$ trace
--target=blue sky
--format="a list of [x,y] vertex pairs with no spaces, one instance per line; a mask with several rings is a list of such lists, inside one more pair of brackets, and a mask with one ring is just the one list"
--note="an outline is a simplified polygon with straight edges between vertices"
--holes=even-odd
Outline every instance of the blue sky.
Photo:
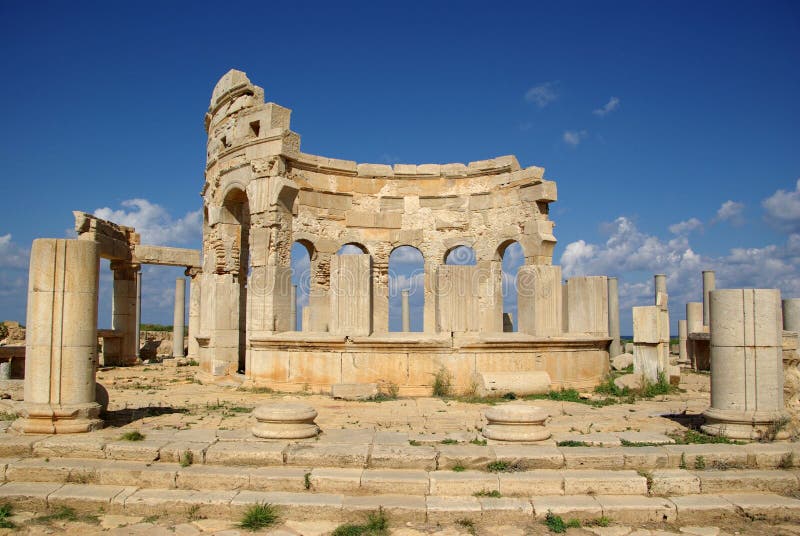
[[[653,272],[667,272],[674,320],[683,316],[682,303],[699,298],[700,269],[717,269],[719,286],[780,287],[786,297],[799,297],[800,221],[800,67],[800,6],[795,2],[614,2],[482,3],[260,3],[230,5],[200,2],[4,3],[0,6],[0,98],[4,105],[0,144],[0,185],[0,318],[24,318],[27,253],[35,237],[62,237],[72,225],[71,210],[98,211],[138,225],[149,239],[176,246],[198,247],[205,146],[203,119],[215,81],[231,67],[246,71],[253,82],[265,88],[267,99],[293,109],[292,128],[301,135],[303,152],[376,163],[464,162],[514,153],[523,166],[540,165],[559,186],[559,201],[550,206],[558,244],[554,258],[568,275],[587,273],[620,276],[623,333],[630,332],[630,306],[651,303]],[[143,321],[171,323],[171,293],[178,270],[147,268]],[[100,324],[110,315],[107,300],[101,301]]]

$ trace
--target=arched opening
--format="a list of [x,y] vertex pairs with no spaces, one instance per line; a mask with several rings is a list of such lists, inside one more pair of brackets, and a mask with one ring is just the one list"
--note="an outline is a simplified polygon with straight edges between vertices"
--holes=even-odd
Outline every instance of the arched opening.
[[408,331],[415,332],[422,332],[424,324],[424,259],[422,254],[417,248],[410,246],[401,246],[394,249],[389,256],[389,322],[388,331],[393,332],[400,332],[405,331],[403,317],[403,292],[408,291]]
[[503,300],[503,306],[502,311],[503,315],[502,320],[503,331],[518,331],[518,319],[517,274],[520,267],[525,263],[524,253],[520,244],[515,241],[508,241],[501,244],[497,251],[497,255],[500,259],[502,268],[501,275],[501,288]]
[[291,320],[295,323],[290,326],[290,331],[300,331],[307,330],[309,327],[302,324],[303,308],[309,306],[309,300],[311,280],[311,260],[314,256],[315,252],[313,244],[305,240],[298,240],[293,243],[290,254],[291,260],[291,281],[296,290],[295,299],[295,318]]
[[337,255],[358,254],[368,254],[369,252],[366,247],[358,243],[352,242],[343,244],[339,250],[337,251]]
[[250,217],[248,200],[245,192],[240,189],[232,189],[226,196],[224,200],[220,223],[223,235],[232,242],[231,256],[235,259],[238,255],[238,262],[232,271],[234,281],[237,285],[238,297],[238,315],[235,315],[238,326],[238,372],[244,373],[246,365],[247,337],[247,283],[250,272],[249,251]]
[[476,256],[473,248],[465,245],[458,245],[447,251],[445,255],[444,262],[447,265],[476,265]]

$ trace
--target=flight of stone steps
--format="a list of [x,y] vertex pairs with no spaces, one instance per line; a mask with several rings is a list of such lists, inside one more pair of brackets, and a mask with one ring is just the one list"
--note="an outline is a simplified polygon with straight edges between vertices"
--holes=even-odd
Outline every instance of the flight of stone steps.
[[382,508],[396,522],[448,523],[463,518],[485,523],[525,522],[544,517],[550,511],[563,517],[590,520],[603,516],[622,523],[662,521],[695,522],[741,515],[778,521],[800,519],[800,445],[796,443],[710,444],[608,447],[569,447],[495,444],[491,445],[409,442],[407,434],[351,430],[314,440],[295,442],[265,441],[234,431],[185,430],[148,434],[144,441],[124,441],[97,433],[78,436],[5,436],[0,439],[0,503],[8,502],[20,509],[37,511],[64,505],[86,513],[102,512],[135,515],[180,515],[194,508],[209,517],[236,519],[252,504],[268,502],[278,506],[288,518],[345,521],[360,520],[366,512]]

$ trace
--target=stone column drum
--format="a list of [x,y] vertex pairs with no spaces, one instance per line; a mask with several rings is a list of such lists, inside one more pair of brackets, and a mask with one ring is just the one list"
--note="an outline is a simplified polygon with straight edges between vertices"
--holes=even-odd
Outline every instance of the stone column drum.
[[782,339],[780,291],[773,289],[726,289],[711,291],[710,296],[711,343],[711,407],[703,413],[707,423],[701,428],[707,433],[737,439],[759,439],[768,435],[780,439],[789,435],[777,425],[785,418],[783,392]]
[[56,239],[36,239],[31,248],[28,296],[26,353],[23,416],[14,423],[14,428],[25,433],[72,433],[85,432],[103,427],[99,415],[101,407],[96,401],[95,371],[97,356],[97,308],[99,257],[96,243],[91,241]]
[[711,291],[715,290],[715,272],[713,271],[707,270],[702,272],[703,292],[703,326],[710,326],[710,299],[709,295]]
[[687,325],[687,320],[679,320],[678,324],[679,326],[679,355],[678,364],[684,366],[688,366],[690,363],[688,356],[687,349],[688,336]]
[[258,406],[253,413],[258,423],[252,427],[252,432],[256,437],[271,439],[297,439],[313,437],[319,434],[320,430],[314,422],[317,412],[313,407],[299,403],[279,403]]
[[185,278],[176,279],[174,304],[173,327],[173,357],[178,358],[184,357],[184,339],[185,317]]
[[500,441],[535,442],[546,440],[552,435],[545,425],[548,415],[543,408],[521,404],[507,404],[490,408],[485,411],[487,423],[484,427],[482,433],[485,438]]

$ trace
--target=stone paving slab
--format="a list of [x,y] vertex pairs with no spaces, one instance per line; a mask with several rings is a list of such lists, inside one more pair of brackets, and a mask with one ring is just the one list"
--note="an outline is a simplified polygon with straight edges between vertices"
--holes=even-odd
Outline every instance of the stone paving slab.
[[776,470],[733,470],[729,471],[696,471],[695,475],[699,478],[702,493],[713,493],[732,492],[737,493],[755,491],[766,491],[783,494],[791,493],[800,489],[797,476],[793,472]]
[[668,453],[670,467],[680,467],[683,463],[689,469],[695,469],[702,463],[697,461],[699,457],[706,468],[716,467],[735,468],[743,468],[747,466],[748,454],[744,445],[708,444],[690,444],[688,445],[667,445],[663,447]]
[[73,509],[78,512],[90,513],[94,513],[100,510],[104,511],[108,509],[113,499],[124,492],[133,492],[135,488],[128,488],[117,486],[87,485],[85,484],[70,484],[68,483],[52,493],[47,498],[48,506],[53,507],[68,507]]
[[663,498],[626,495],[599,495],[595,497],[603,510],[603,516],[613,519],[618,522],[630,523],[635,522],[670,522],[675,521],[677,514],[676,506],[670,500]]
[[110,459],[123,460],[144,461],[149,462],[159,459],[161,449],[169,443],[167,439],[161,440],[154,440],[146,439],[141,441],[114,441],[108,442],[105,446],[106,457]]
[[38,457],[87,458],[97,458],[102,459],[106,457],[104,449],[106,442],[101,436],[89,434],[66,434],[53,436],[41,440],[34,443],[32,453]]
[[409,469],[422,469],[430,471],[436,469],[438,453],[433,447],[427,446],[411,446],[406,443],[405,445],[398,445],[392,444],[388,445],[378,444],[373,445],[368,462],[369,467],[378,468]]
[[279,507],[284,510],[286,516],[298,520],[316,520],[321,519],[339,521],[343,518],[343,506],[344,496],[336,494],[313,493],[269,492],[241,491],[233,498],[230,505],[234,517],[240,517],[247,508],[257,503],[269,503]]
[[312,468],[294,467],[270,467],[268,468],[248,468],[247,471],[249,478],[248,489],[256,491],[272,491],[301,492],[306,490],[306,474],[310,475]]
[[204,463],[204,458],[205,452],[213,443],[200,442],[178,441],[174,441],[167,444],[160,449],[159,460],[165,462],[181,463],[186,453],[190,454],[193,463],[200,464]]
[[365,469],[361,478],[361,492],[366,493],[389,494],[402,491],[407,495],[425,495],[429,493],[430,486],[428,472],[420,470],[395,470]]
[[453,523],[458,520],[470,520],[476,522],[480,521],[481,517],[482,507],[478,499],[474,497],[457,497],[435,496],[429,496],[426,498],[427,510],[427,518],[429,523]]
[[534,515],[537,520],[543,520],[549,511],[567,520],[572,519],[578,519],[584,521],[598,518],[603,515],[603,510],[599,502],[593,496],[541,496],[537,497],[533,497],[531,501],[534,511]]
[[31,456],[33,451],[33,445],[52,436],[21,436],[6,434],[0,434],[0,456],[4,457]]
[[181,468],[177,471],[175,483],[178,489],[199,490],[235,490],[248,488],[250,479],[248,472],[239,467],[217,466],[198,465]]
[[719,494],[722,498],[729,501],[738,508],[746,512],[750,516],[758,518],[762,516],[770,519],[789,520],[800,520],[800,500],[773,494],[743,493],[737,494]]
[[268,466],[283,465],[288,444],[284,443],[221,442],[210,445],[205,452],[204,464],[247,466]]
[[737,509],[732,502],[718,495],[683,495],[679,496],[670,496],[669,499],[676,507],[678,519],[682,522],[713,522],[717,520],[725,520],[736,516],[738,513]]
[[310,489],[315,492],[332,493],[357,494],[361,484],[363,469],[359,468],[316,468],[311,471],[309,479]]
[[527,470],[534,469],[558,469],[564,467],[564,456],[561,449],[552,446],[495,444],[492,448],[498,461],[502,461],[512,464],[519,465]]
[[505,523],[524,523],[529,522],[532,518],[533,508],[529,500],[514,498],[508,498],[478,497],[481,508],[481,519],[482,523],[500,524]]
[[375,512],[382,509],[394,524],[405,523],[424,523],[427,518],[427,505],[425,497],[419,496],[397,495],[376,495],[372,496],[343,497],[343,520],[353,522],[363,522],[365,512]]
[[657,469],[650,473],[652,481],[650,487],[650,492],[654,495],[661,496],[682,495],[701,494],[700,478],[696,474],[684,469]]
[[490,463],[496,460],[496,456],[492,447],[475,445],[439,445],[436,447],[439,452],[438,461],[438,469],[452,469],[459,466],[468,469],[481,469],[486,467]]
[[646,495],[648,491],[646,478],[639,475],[633,471],[624,470],[614,471],[592,470],[576,470],[562,472],[564,480],[564,495],[581,495],[585,494],[592,495]]
[[623,465],[625,469],[642,470],[648,471],[650,470],[669,467],[669,457],[666,451],[660,447],[622,447],[620,450],[623,456]]
[[527,472],[505,473],[498,474],[499,490],[504,496],[513,497],[529,497],[535,495],[564,495],[564,472],[557,470],[545,469]]
[[566,469],[607,469],[612,470],[623,469],[624,465],[624,457],[623,453],[620,449],[604,448],[582,447],[566,447],[561,449],[565,462]]
[[461,472],[445,471],[434,471],[429,473],[430,487],[430,494],[442,496],[470,496],[476,493],[484,492],[499,491],[498,476],[495,474],[477,471],[465,471]]
[[12,502],[17,509],[28,509],[36,511],[45,509],[47,506],[47,497],[52,493],[64,485],[60,483],[50,483],[11,482],[0,485],[0,496],[4,500]]
[[96,480],[98,484],[105,485],[138,486],[145,488],[157,488],[172,489],[176,487],[176,477],[181,465],[172,463],[159,463],[150,465],[142,462],[116,462],[109,464],[98,464]]
[[285,460],[287,465],[298,465],[316,467],[365,467],[367,463],[370,445],[318,444],[292,444],[285,450]]

